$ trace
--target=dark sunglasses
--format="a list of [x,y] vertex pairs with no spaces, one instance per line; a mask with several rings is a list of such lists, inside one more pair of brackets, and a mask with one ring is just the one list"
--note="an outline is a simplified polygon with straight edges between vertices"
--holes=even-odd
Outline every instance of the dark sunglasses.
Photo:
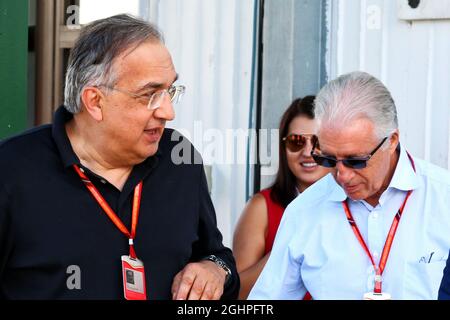
[[297,152],[304,148],[305,145],[308,140],[311,140],[311,143],[313,146],[316,140],[317,139],[315,135],[311,134],[292,134],[283,138],[282,141],[284,142],[287,149],[292,152]]
[[311,152],[311,155],[316,163],[321,166],[329,168],[335,167],[338,162],[342,162],[344,166],[353,169],[362,169],[366,167],[368,162],[371,158],[378,150],[389,137],[385,137],[381,142],[369,155],[360,157],[354,157],[338,160],[333,156],[325,156],[313,153],[315,148],[317,144],[317,139]]

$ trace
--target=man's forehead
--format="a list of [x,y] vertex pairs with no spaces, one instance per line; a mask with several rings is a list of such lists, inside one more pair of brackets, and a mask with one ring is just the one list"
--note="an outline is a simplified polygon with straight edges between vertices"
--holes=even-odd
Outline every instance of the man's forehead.
[[320,126],[317,136],[318,136],[321,151],[330,155],[349,156],[363,154],[372,148],[372,144],[378,141],[375,132],[373,124],[369,121],[361,121],[357,120],[350,125],[332,124],[324,124]]
[[127,78],[127,80],[136,83],[134,84],[141,87],[146,86],[154,87],[163,86],[175,82],[178,76],[175,70],[170,53],[164,45],[160,43],[149,42],[145,42],[134,48],[129,49],[117,58],[115,62],[115,67],[120,78]]
[[319,125],[318,131],[318,135],[326,135],[334,136],[338,135],[344,138],[349,137],[351,138],[355,136],[367,135],[371,135],[375,136],[375,127],[372,121],[366,118],[361,117],[352,120],[332,121],[321,121]]
[[114,61],[117,67],[122,68],[130,67],[135,68],[143,68],[148,67],[166,69],[174,69],[172,58],[170,53],[163,43],[152,41],[147,41],[138,44],[132,45],[118,56],[116,57],[115,61]]
[[154,56],[161,55],[171,57],[169,52],[166,46],[162,43],[158,41],[154,40],[149,40],[147,41],[140,42],[131,45],[120,54],[118,58],[125,60],[131,57],[135,54],[141,53],[145,55],[150,55]]
[[169,73],[167,76],[166,81],[158,81],[143,79],[136,81],[137,90],[139,91],[143,91],[153,89],[160,89],[165,87],[169,84],[171,84],[177,81],[179,77],[177,73]]

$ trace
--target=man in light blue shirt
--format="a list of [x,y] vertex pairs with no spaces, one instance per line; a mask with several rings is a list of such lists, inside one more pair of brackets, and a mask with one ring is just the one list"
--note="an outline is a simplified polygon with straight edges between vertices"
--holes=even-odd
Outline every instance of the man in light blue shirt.
[[400,146],[396,107],[389,91],[379,80],[366,73],[355,72],[340,77],[326,85],[319,93],[316,99],[316,117],[319,122],[319,129],[313,152],[317,164],[334,168],[332,174],[328,175],[306,190],[287,207],[280,225],[269,260],[250,294],[249,299],[301,299],[308,290],[314,299],[436,299],[450,247],[450,173],[429,163],[410,156],[404,146]]

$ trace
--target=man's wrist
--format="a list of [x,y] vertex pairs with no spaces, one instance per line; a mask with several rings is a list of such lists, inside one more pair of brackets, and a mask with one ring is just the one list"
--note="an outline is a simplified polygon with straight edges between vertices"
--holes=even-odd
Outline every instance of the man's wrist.
[[229,282],[231,278],[232,273],[231,270],[223,260],[214,255],[210,255],[206,257],[201,260],[206,260],[214,262],[216,265],[226,272],[225,282],[224,286],[226,286]]

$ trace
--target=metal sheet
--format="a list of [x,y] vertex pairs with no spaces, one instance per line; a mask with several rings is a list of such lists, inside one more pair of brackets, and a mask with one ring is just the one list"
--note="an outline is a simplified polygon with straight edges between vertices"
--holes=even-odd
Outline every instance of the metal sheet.
[[[187,90],[182,102],[176,106],[176,119],[167,126],[183,130],[203,156],[205,164],[212,166],[211,179],[211,196],[217,213],[218,225],[223,234],[225,244],[230,245],[235,224],[245,204],[247,167],[245,163],[248,139],[244,138],[249,124],[252,78],[254,1],[224,0],[166,0],[162,1],[154,0],[141,8],[152,12],[141,12],[141,16],[147,16],[163,30],[167,46],[172,53],[175,66],[180,77],[179,82],[187,86]],[[242,139],[231,141],[231,137],[241,131],[245,135]],[[240,152],[241,156],[231,161],[231,149],[236,154]]]

